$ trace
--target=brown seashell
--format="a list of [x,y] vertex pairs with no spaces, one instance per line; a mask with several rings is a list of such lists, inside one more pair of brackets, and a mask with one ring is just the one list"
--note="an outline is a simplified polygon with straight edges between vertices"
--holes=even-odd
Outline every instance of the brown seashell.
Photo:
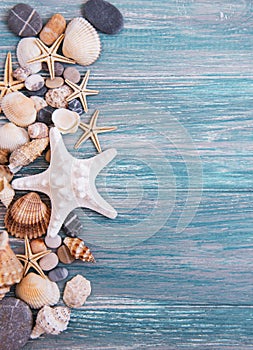
[[9,206],[13,199],[15,195],[15,191],[14,190],[7,180],[5,176],[4,178],[0,178],[0,200],[4,205],[7,208]]
[[42,202],[39,195],[34,192],[30,192],[20,198],[16,201],[9,207],[5,216],[5,224],[6,228],[10,234],[14,236],[19,238],[23,238],[27,235],[29,239],[40,237],[46,233],[50,218],[51,211],[46,204]]
[[46,24],[43,28],[39,35],[40,39],[47,45],[50,46],[57,40],[60,35],[64,33],[66,26],[66,21],[64,17],[60,14],[56,14],[51,17],[51,18]]
[[11,171],[8,166],[2,165],[0,165],[0,178],[4,178],[5,177],[9,183],[13,178],[14,174]]
[[76,275],[76,276],[66,283],[65,290],[64,288],[63,300],[66,305],[70,307],[77,308],[81,307],[85,302],[88,297],[91,293],[91,286],[90,281],[85,278],[81,275]]
[[9,161],[10,163],[9,165],[10,169],[13,169],[20,166],[24,166],[29,164],[35,160],[36,158],[40,156],[47,146],[49,142],[49,138],[47,136],[46,138],[36,139],[32,140],[32,141],[27,143],[11,153]]
[[8,150],[4,149],[0,149],[0,164],[3,165],[8,163],[9,161],[9,156],[10,152]]
[[38,122],[33,124],[28,127],[28,133],[30,137],[30,138],[35,139],[45,138],[48,137],[49,133],[49,131],[48,126],[44,123]]
[[10,287],[6,286],[8,287],[1,287],[0,290],[0,300],[1,300],[5,297],[5,293],[6,294],[10,291]]
[[64,240],[64,244],[69,248],[71,255],[72,255],[76,258],[74,259],[79,259],[83,261],[90,262],[95,262],[95,260],[90,250],[84,243],[81,239],[77,238],[66,237]]

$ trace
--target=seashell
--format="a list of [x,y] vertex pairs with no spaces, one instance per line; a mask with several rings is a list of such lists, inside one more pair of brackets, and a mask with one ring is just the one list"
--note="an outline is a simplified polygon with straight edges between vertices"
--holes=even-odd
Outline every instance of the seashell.
[[31,272],[26,275],[16,287],[16,296],[27,303],[31,308],[38,309],[46,305],[53,305],[57,304],[60,298],[60,292],[58,287],[56,283],[51,281],[47,278],[48,277],[44,278],[37,274]]
[[5,177],[4,178],[0,178],[0,200],[4,205],[7,208],[9,206],[13,199],[15,195],[15,191],[14,190]]
[[47,146],[49,142],[49,138],[47,136],[46,138],[36,139],[32,140],[31,142],[27,143],[19,148],[12,152],[10,156],[9,161],[10,162],[9,167],[11,170],[17,167],[27,165],[34,161],[36,158],[40,156]]
[[58,88],[48,90],[48,91],[45,96],[46,102],[47,102],[49,106],[56,108],[67,108],[68,102],[67,104],[66,98],[71,95],[72,91],[72,90],[68,85],[64,85]]
[[33,74],[32,73],[31,69],[29,67],[21,68],[23,67],[19,67],[17,68],[16,68],[12,75],[13,75],[14,78],[20,81],[23,81],[27,79],[29,75]]
[[13,174],[10,170],[8,166],[2,165],[0,165],[0,179],[5,177],[9,183],[12,180],[14,175]]
[[10,290],[10,287],[6,286],[8,287],[1,287],[0,290],[0,299],[1,301],[4,297],[6,293],[7,294]]
[[37,112],[40,111],[40,110],[48,105],[46,101],[41,97],[39,96],[34,96],[36,95],[32,96],[29,98],[33,101],[34,105],[35,108]]
[[90,65],[95,62],[98,58],[100,54],[101,49],[101,45],[99,36],[96,30],[88,21],[81,17],[77,17],[72,20],[68,25],[65,33],[65,37],[63,43],[63,52],[64,56],[74,59],[78,64],[86,66]]
[[30,138],[35,139],[45,138],[48,137],[49,133],[49,131],[48,126],[44,123],[38,122],[33,124],[28,127],[28,133],[30,137]]
[[[9,237],[7,232],[6,231],[2,231],[1,233],[0,231],[0,288],[5,288],[19,282],[21,279],[23,275],[23,267],[19,260],[17,258],[15,254],[10,247],[9,242]],[[3,290],[2,291],[5,295],[6,291]]]
[[78,113],[70,111],[70,110],[62,108],[55,110],[52,115],[52,120],[54,124],[62,134],[73,133],[77,131],[80,121],[80,117]]
[[66,287],[65,287],[63,296],[63,300],[66,305],[70,307],[77,308],[81,307],[85,302],[88,297],[91,293],[91,286],[90,281],[83,277],[83,276],[79,274],[66,283]]
[[46,305],[38,312],[35,326],[29,338],[35,339],[44,333],[49,334],[57,335],[61,332],[67,329],[68,324],[70,319],[70,314],[71,312],[69,308],[60,306],[52,308]]
[[42,202],[39,195],[34,192],[30,192],[20,198],[11,205],[8,209],[5,216],[5,224],[6,228],[10,234],[18,238],[23,238],[27,235],[29,239],[41,237],[42,235],[46,233],[50,218],[51,211],[46,204]]
[[19,127],[12,123],[7,123],[0,127],[0,149],[4,149],[10,152],[11,152],[23,145],[29,141],[29,137],[27,132],[24,128]]
[[64,244],[69,248],[71,255],[75,257],[75,259],[79,259],[83,261],[91,262],[95,262],[95,260],[90,250],[84,243],[81,239],[77,238],[66,237],[64,240]]
[[0,165],[3,165],[8,163],[9,161],[9,156],[10,152],[6,149],[0,149]]
[[41,52],[40,48],[37,46],[35,37],[27,37],[29,38],[24,38],[19,41],[17,48],[17,53],[16,51],[18,61],[20,66],[24,68],[28,67],[30,69],[31,73],[35,73],[39,72],[42,68],[42,66],[41,62],[36,62],[31,64],[27,64],[27,61],[34,58],[40,56]]
[[2,99],[1,106],[4,113],[7,119],[18,126],[25,127],[35,122],[36,118],[36,109],[34,108],[34,104],[32,100],[24,95],[22,92],[17,91],[8,94]]

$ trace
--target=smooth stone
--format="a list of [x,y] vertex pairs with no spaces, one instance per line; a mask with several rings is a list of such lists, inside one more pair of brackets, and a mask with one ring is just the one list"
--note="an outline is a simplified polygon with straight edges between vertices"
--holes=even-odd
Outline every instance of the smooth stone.
[[69,86],[65,85],[55,89],[51,89],[47,92],[45,97],[47,104],[55,108],[67,108],[68,104],[66,100],[67,97],[71,95],[73,91],[72,90]]
[[64,264],[70,264],[74,262],[75,260],[75,259],[71,254],[68,247],[64,245],[63,245],[59,247],[57,251],[57,254],[60,261],[61,262]]
[[39,264],[42,270],[45,271],[49,271],[53,269],[58,265],[59,261],[58,256],[54,253],[49,253],[49,254],[40,259]]
[[31,249],[34,254],[36,254],[40,252],[46,251],[47,249],[47,248],[44,242],[44,239],[39,238],[39,239],[32,240],[30,243]]
[[37,120],[38,122],[42,122],[49,126],[53,124],[52,121],[52,113],[53,113],[55,109],[50,106],[46,106],[39,111],[37,115]]
[[47,106],[47,103],[42,97],[38,96],[31,96],[30,98],[33,100],[34,106],[37,112],[41,110],[43,108]]
[[61,77],[57,77],[53,79],[48,78],[46,79],[46,83],[45,83],[48,88],[51,89],[57,88],[62,86],[64,83],[64,79]]
[[25,81],[25,87],[30,91],[37,91],[41,89],[44,85],[44,79],[41,75],[37,74],[31,74]]
[[27,90],[26,92],[27,92],[29,96],[42,96],[44,97],[48,90],[46,87],[47,86],[43,86],[40,90],[35,91],[31,91]]
[[16,68],[13,72],[12,76],[17,80],[21,81],[25,81],[28,77],[28,76],[32,74],[32,72],[29,67],[24,67],[26,68],[21,67],[17,67],[19,68]]
[[81,103],[78,99],[74,99],[68,103],[68,109],[69,109],[74,112],[79,113],[77,114],[82,115],[84,112],[84,110]]
[[0,339],[1,343],[0,348],[2,350],[18,350],[24,347],[24,346],[28,341],[32,330],[33,322],[33,318],[32,313],[28,305],[19,299],[11,297],[5,297],[0,303]]
[[62,242],[62,240],[61,236],[58,235],[54,237],[46,236],[45,239],[45,243],[49,249],[50,248],[55,249],[61,246]]
[[43,28],[39,36],[41,41],[43,41],[46,45],[51,46],[57,39],[60,35],[64,33],[66,26],[66,21],[64,17],[60,14],[59,15],[58,13],[53,15]]
[[57,267],[49,272],[48,277],[51,281],[56,282],[62,281],[68,277],[69,273],[67,269],[63,267]]
[[46,152],[45,156],[45,160],[49,163],[50,163],[51,157],[51,150],[50,149]]
[[83,16],[97,29],[107,34],[115,34],[119,32],[123,28],[124,22],[123,17],[121,13],[115,6],[108,2],[103,0],[88,0],[83,6]]
[[[60,63],[59,62],[55,62],[54,64],[55,74],[56,78],[58,76],[62,76],[64,70],[64,66]],[[46,63],[44,61],[42,64],[42,68],[43,70],[48,72],[48,67]]]
[[32,7],[27,4],[20,3],[16,5],[10,10],[9,15],[7,20],[9,29],[14,33],[22,37],[33,37],[37,35],[40,31],[43,25],[42,20],[40,16],[37,11],[35,11]]
[[64,71],[63,73],[64,79],[67,79],[76,84],[80,81],[81,77],[80,72],[74,67],[67,67]]
[[64,232],[67,236],[72,237],[72,238],[78,236],[82,230],[82,225],[77,215],[76,215],[73,210],[67,217],[64,222],[62,226],[62,228]]

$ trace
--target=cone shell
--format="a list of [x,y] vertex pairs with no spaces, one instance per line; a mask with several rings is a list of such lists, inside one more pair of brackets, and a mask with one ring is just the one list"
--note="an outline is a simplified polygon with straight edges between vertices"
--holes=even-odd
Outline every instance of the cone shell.
[[11,152],[28,142],[29,142],[29,137],[27,131],[23,128],[19,127],[12,123],[7,123],[0,127],[0,149],[5,150]]
[[60,108],[55,110],[52,115],[52,120],[55,126],[62,134],[73,133],[77,131],[80,121],[80,115],[77,113],[64,108]]
[[36,62],[31,64],[27,64],[27,61],[34,58],[38,57],[41,53],[41,49],[37,46],[35,37],[27,37],[29,38],[24,38],[20,40],[18,45],[17,48],[17,53],[16,51],[18,61],[21,67],[24,68],[29,67],[29,68],[33,74],[38,72],[42,69],[42,65],[41,62]]
[[16,296],[27,303],[31,308],[38,309],[46,305],[53,305],[57,304],[60,298],[60,292],[58,287],[56,283],[51,281],[46,277],[44,278],[34,273],[28,273],[21,281],[16,287]]
[[36,118],[36,113],[37,113],[32,100],[19,91],[15,91],[4,96],[2,100],[1,105],[4,115],[5,114],[6,118],[10,120],[10,121],[18,126],[25,127],[35,122]]
[[75,257],[75,259],[79,259],[83,261],[90,262],[95,262],[95,260],[90,250],[84,243],[81,239],[77,238],[66,237],[64,240],[64,244],[69,248],[71,255]]
[[4,205],[7,208],[9,206],[13,199],[15,195],[15,191],[14,190],[5,177],[4,178],[0,178],[0,200]]
[[70,309],[66,307],[59,306],[54,308],[48,307],[50,306],[45,305],[38,313],[35,326],[32,332],[30,337],[33,339],[37,338],[44,333],[49,334],[57,335],[61,332],[67,329],[68,324],[70,319]]
[[65,34],[63,45],[63,54],[67,57],[74,59],[78,64],[82,65],[87,66],[95,62],[98,58],[100,54],[101,49],[101,45],[99,36],[96,30],[88,21],[81,17],[77,17],[72,20],[68,25]]
[[4,149],[0,149],[0,165],[3,165],[8,163],[9,161],[9,154],[10,152],[8,150]]
[[39,195],[34,192],[30,192],[17,200],[9,207],[5,216],[5,224],[6,228],[10,234],[18,238],[23,238],[27,235],[29,239],[40,237],[46,233],[50,218],[51,211],[46,204],[42,202]]
[[67,306],[74,308],[78,308],[82,306],[85,302],[88,297],[91,293],[91,286],[90,281],[89,281],[81,275],[76,275],[76,276],[66,283],[66,287],[65,287],[63,296],[63,300]]
[[3,179],[5,177],[9,183],[11,181],[14,175],[13,174],[9,168],[8,166],[4,165],[0,165],[0,179]]
[[38,122],[33,124],[28,127],[28,133],[31,138],[36,139],[44,138],[48,137],[49,133],[48,126],[44,123]]

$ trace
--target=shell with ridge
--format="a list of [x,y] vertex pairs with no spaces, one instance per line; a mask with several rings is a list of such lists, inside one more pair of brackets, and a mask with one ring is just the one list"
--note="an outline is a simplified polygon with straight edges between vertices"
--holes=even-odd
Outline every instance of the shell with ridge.
[[65,290],[64,288],[63,300],[66,305],[73,308],[78,308],[82,306],[85,302],[88,297],[91,293],[91,286],[90,281],[83,277],[83,276],[79,274],[66,283]]
[[26,275],[16,287],[16,296],[27,303],[31,308],[38,309],[46,305],[53,305],[57,304],[60,298],[60,292],[58,287],[56,283],[51,281],[46,277],[42,277],[39,275],[32,272]]
[[48,127],[45,123],[37,122],[28,127],[28,132],[29,136],[33,139],[37,139],[44,138],[48,137],[49,133],[49,131]]
[[6,208],[10,205],[15,195],[15,191],[14,190],[7,180],[5,176],[4,178],[0,178],[0,200]]
[[90,250],[84,243],[81,239],[77,238],[66,237],[64,240],[64,244],[69,248],[71,255],[75,257],[75,259],[77,259],[88,262],[95,262],[95,260]]
[[0,179],[3,179],[5,177],[9,183],[13,178],[14,174],[11,171],[8,166],[4,165],[0,165]]
[[5,150],[9,152],[11,152],[18,148],[29,141],[29,137],[27,131],[23,128],[19,127],[13,123],[9,122],[0,127],[0,149]]
[[24,38],[19,41],[16,52],[18,61],[21,67],[24,68],[29,67],[30,70],[33,74],[38,72],[42,69],[42,65],[41,62],[36,62],[31,64],[27,64],[27,61],[34,58],[38,57],[41,53],[41,49],[37,46],[35,37],[27,37],[29,38]]
[[98,58],[100,54],[101,49],[101,45],[99,36],[96,30],[88,21],[81,17],[77,17],[72,20],[68,25],[65,33],[65,37],[63,43],[63,54],[67,57],[74,59],[78,64],[86,66],[90,65],[95,62]]
[[52,308],[52,307],[45,305],[38,313],[35,326],[32,332],[30,338],[35,339],[44,333],[48,334],[57,335],[61,332],[67,329],[68,324],[70,319],[70,314],[71,312],[69,308],[60,306]]
[[18,126],[22,127],[26,127],[31,124],[35,122],[37,113],[32,100],[19,91],[15,91],[8,94],[3,97],[1,104],[2,109],[7,119]]
[[8,209],[6,213],[4,222],[7,230],[10,234],[18,238],[23,238],[27,235],[29,239],[37,238],[40,237],[46,233],[50,218],[51,211],[49,207],[43,202],[38,194],[34,192],[30,192],[20,198],[11,205]]

